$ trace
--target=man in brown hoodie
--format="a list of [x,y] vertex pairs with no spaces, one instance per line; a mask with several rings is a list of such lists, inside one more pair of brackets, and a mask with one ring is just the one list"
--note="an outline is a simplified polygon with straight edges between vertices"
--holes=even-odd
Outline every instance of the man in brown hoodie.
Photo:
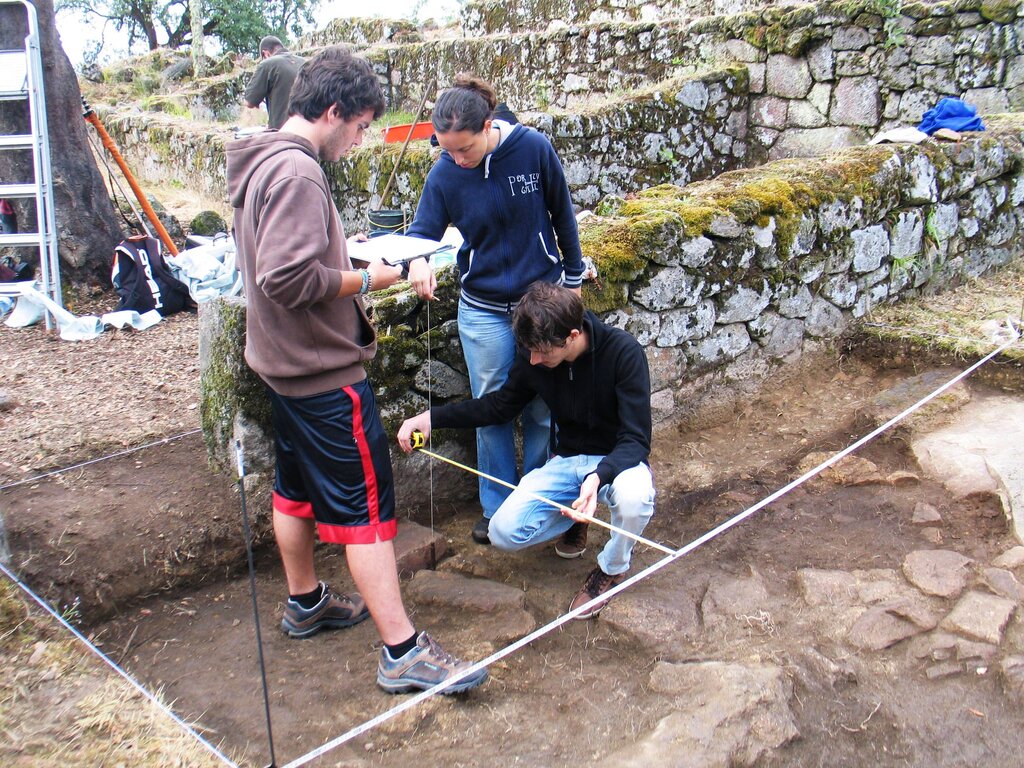
[[[306,638],[324,629],[348,627],[372,616],[384,643],[376,677],[381,688],[392,693],[429,688],[456,675],[465,675],[444,691],[451,694],[475,687],[488,678],[485,668],[464,674],[471,665],[454,658],[425,632],[415,632],[402,603],[393,544],[396,528],[393,479],[387,440],[363,364],[376,353],[376,337],[361,299],[371,289],[388,287],[401,278],[401,270],[376,261],[360,271],[352,268],[340,219],[319,161],[336,162],[361,141],[367,128],[385,109],[379,83],[369,64],[338,47],[330,48],[303,66],[292,88],[288,119],[278,132],[260,134],[230,143],[227,148],[228,186],[234,213],[234,235],[247,298],[246,361],[267,385],[275,431],[276,475],[273,499],[273,523],[289,590],[281,628],[292,637]],[[346,560],[359,593],[347,595],[332,590],[316,576],[313,548],[317,532],[322,540],[345,545]]]

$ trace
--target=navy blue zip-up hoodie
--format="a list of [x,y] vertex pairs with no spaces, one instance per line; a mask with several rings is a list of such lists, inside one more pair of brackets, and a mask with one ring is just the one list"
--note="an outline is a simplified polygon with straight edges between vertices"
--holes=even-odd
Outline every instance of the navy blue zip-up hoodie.
[[510,422],[537,394],[546,403],[558,428],[554,453],[561,456],[600,455],[605,457],[595,469],[603,485],[610,483],[621,472],[648,460],[651,442],[650,376],[646,356],[637,341],[625,331],[608,326],[587,310],[584,322],[590,347],[573,362],[564,362],[554,368],[529,364],[529,352],[520,349],[506,381],[501,388],[480,398],[434,407],[430,411],[432,428],[469,428]]
[[515,125],[506,139],[475,168],[460,168],[448,153],[444,151],[428,175],[414,221],[406,234],[439,240],[450,223],[459,229],[465,241],[457,256],[463,300],[474,307],[495,312],[511,312],[531,283],[539,281],[579,288],[584,270],[576,223],[568,188],[558,157],[547,138],[530,127]]

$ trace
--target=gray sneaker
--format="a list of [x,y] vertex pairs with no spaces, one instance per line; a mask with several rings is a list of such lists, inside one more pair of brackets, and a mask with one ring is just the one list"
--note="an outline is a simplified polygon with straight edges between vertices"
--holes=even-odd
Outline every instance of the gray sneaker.
[[304,609],[297,603],[289,599],[286,604],[281,626],[283,631],[293,638],[307,638],[324,629],[334,629],[350,627],[361,622],[370,615],[364,600],[355,592],[351,596],[333,591],[324,582],[320,582],[324,597],[311,609]]
[[[471,662],[461,661],[447,652],[431,637],[424,631],[417,636],[416,647],[397,660],[391,659],[386,647],[382,648],[378,666],[377,681],[379,686],[388,693],[405,693],[414,690],[426,690],[472,666]],[[460,693],[481,685],[488,677],[487,669],[480,669],[444,690],[444,695]]]

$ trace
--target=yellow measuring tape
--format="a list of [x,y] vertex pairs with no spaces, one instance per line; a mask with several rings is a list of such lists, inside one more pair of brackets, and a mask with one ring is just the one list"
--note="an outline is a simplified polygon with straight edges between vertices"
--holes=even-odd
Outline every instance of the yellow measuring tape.
[[593,523],[614,532],[667,554],[674,554],[675,550],[611,524],[587,515],[582,515],[572,508],[529,491],[523,490],[512,484],[429,450],[425,447],[426,439],[423,433],[419,431],[413,431],[410,437],[410,443],[413,448],[427,455],[461,469],[511,489],[516,490],[533,498],[565,512],[570,512],[572,516],[580,517],[589,523]]

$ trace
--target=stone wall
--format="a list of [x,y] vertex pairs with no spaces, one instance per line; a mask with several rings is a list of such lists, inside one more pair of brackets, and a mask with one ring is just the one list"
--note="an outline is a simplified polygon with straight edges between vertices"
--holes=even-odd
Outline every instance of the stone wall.
[[750,69],[752,164],[766,157],[804,156],[859,143],[874,133],[900,124],[918,124],[924,111],[946,95],[963,98],[985,114],[1020,109],[1024,103],[1024,24],[1020,0],[963,0],[906,4],[900,12],[880,10],[896,6],[867,0],[828,0],[814,4],[772,7],[740,14],[666,22],[615,22],[555,28],[542,32],[506,34],[368,51],[388,81],[392,102],[407,101],[435,76],[442,85],[465,68],[493,81],[498,92],[514,109],[580,108],[597,94],[614,94],[645,87],[650,83],[730,62],[744,62]]
[[1024,115],[996,119],[987,134],[971,134],[961,142],[851,148],[814,161],[778,161],[754,170],[735,171],[685,188],[659,187],[644,191],[636,199],[605,206],[610,216],[593,220],[581,234],[590,255],[607,266],[601,289],[589,295],[591,305],[610,311],[610,322],[627,329],[649,348],[656,391],[652,402],[665,418],[694,403],[700,391],[723,376],[738,378],[761,375],[775,363],[793,361],[808,343],[839,335],[851,321],[868,315],[874,305],[939,291],[1024,255],[1021,233],[1024,222]]
[[393,43],[420,42],[424,36],[414,22],[404,19],[342,17],[331,20],[321,29],[303,36],[299,41],[297,47],[301,50],[308,50],[341,42],[357,48],[361,48],[382,43]]
[[176,184],[218,199],[227,200],[224,144],[233,138],[233,133],[225,128],[184,120],[167,114],[114,112],[98,107],[98,112],[105,127],[136,177],[143,182]]
[[[722,378],[756,380],[769,374],[775,366],[795,361],[808,348],[841,334],[850,322],[866,315],[878,304],[943,289],[1023,255],[1021,233],[1024,222],[1024,115],[994,120],[990,131],[953,143],[850,148],[821,160],[772,162],[756,170],[733,171],[683,189],[668,185],[650,189],[629,200],[608,200],[580,227],[584,251],[599,266],[599,282],[584,285],[587,305],[636,336],[647,349],[653,380],[652,404],[659,422],[687,411]],[[400,285],[373,296],[371,311],[381,335],[379,354],[370,371],[387,425],[392,432],[404,417],[423,409],[430,388],[435,402],[466,396],[467,388],[455,321],[457,282],[450,266],[440,274],[439,300],[431,305],[429,318],[414,294]],[[231,434],[247,413],[262,406],[258,397],[248,404],[217,394],[217,388],[246,389],[221,374],[212,377],[203,363],[204,413],[217,412],[223,428],[204,424],[207,434]],[[398,484],[410,498],[423,498],[424,472],[417,459],[395,461]],[[444,455],[472,456],[468,435],[437,433],[436,449]],[[440,501],[462,498],[473,489],[456,477],[434,487]],[[228,405],[208,410],[207,401]],[[202,312],[217,312],[219,307],[204,305]]]
[[708,15],[728,15],[771,4],[771,0],[521,0],[515,3],[504,0],[475,0],[464,5],[461,14],[463,33],[469,37],[491,34],[503,34],[548,28],[549,23],[577,25],[609,21],[657,21],[681,17],[698,17]]
[[734,38],[719,45],[719,50],[733,60],[749,63],[752,100],[750,107],[751,143],[764,149],[770,158],[804,156],[856,144],[880,130],[919,123],[924,112],[946,95],[961,98],[986,115],[1024,107],[1024,18],[1020,0],[955,0],[948,2],[903,4],[901,11],[885,18],[878,3],[826,3],[695,22],[690,32],[726,34]]
[[[746,153],[748,73],[742,68],[706,73],[691,79],[674,79],[579,112],[520,113],[520,120],[536,127],[550,138],[562,160],[575,204],[589,208],[607,194],[621,195],[658,183],[684,184],[744,165]],[[106,114],[104,122],[136,174],[145,181],[164,182],[171,180],[219,199],[226,199],[224,145],[234,134],[167,115]],[[366,230],[366,212],[381,207],[415,209],[427,174],[440,153],[422,141],[410,143],[387,201],[380,199],[402,145],[376,142],[362,146],[336,164],[325,165],[346,230]]]
[[[568,169],[578,204],[589,205],[601,194],[620,194],[661,182],[684,183],[727,168],[754,165],[766,159],[807,156],[862,143],[876,131],[919,122],[923,112],[945,95],[962,96],[984,115],[1024,106],[1024,18],[1020,19],[1020,0],[994,5],[973,0],[906,5],[901,15],[886,18],[866,10],[876,6],[856,0],[852,2],[780,7],[677,24],[611,23],[548,32],[377,46],[365,51],[387,84],[392,103],[417,102],[435,75],[443,83],[461,69],[474,70],[493,81],[500,95],[517,111],[550,113],[523,117],[550,135]],[[216,189],[224,180],[214,167],[218,142],[193,131],[185,143],[199,142],[196,152],[178,146],[166,123],[135,115],[119,120],[126,147],[144,177],[192,174],[204,189]],[[374,157],[357,153],[334,173],[340,188],[358,192],[339,203],[344,209],[371,197],[382,171]],[[222,105],[238,103],[238,75],[225,75],[191,91],[193,115],[200,90],[217,90]],[[749,71],[743,78],[731,67],[724,88],[707,84],[723,67],[697,68],[702,62],[738,62]],[[411,169],[402,189],[415,190],[423,184],[416,168],[430,167],[425,159]],[[708,101],[689,103],[686,94],[708,87]],[[152,130],[155,153],[147,149],[144,132]],[[415,197],[403,195],[402,204],[414,205]],[[347,226],[357,220],[346,213]]]
[[743,67],[711,72],[689,79],[678,78],[577,113],[558,110],[545,114],[527,114],[520,117],[548,136],[559,154],[575,204],[589,209],[607,195],[621,195],[662,183],[685,184],[745,165],[747,154],[747,131],[748,77]]

